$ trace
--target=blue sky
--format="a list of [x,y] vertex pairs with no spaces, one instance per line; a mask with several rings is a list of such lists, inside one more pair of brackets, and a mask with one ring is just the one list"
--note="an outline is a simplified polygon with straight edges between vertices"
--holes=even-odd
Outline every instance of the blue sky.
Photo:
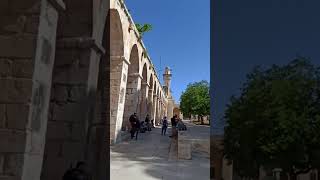
[[[149,23],[153,25],[153,30],[145,34],[143,38],[144,43],[153,62],[159,72],[157,72],[162,82],[162,76],[165,66],[169,66],[172,70],[173,75],[171,84],[172,86],[173,96],[177,102],[180,98],[181,92],[186,89],[188,83],[204,80],[210,81],[210,11],[209,0],[160,0],[156,1],[144,0],[126,0],[127,9],[128,8],[135,23]],[[161,58],[161,65],[160,62],[160,56]]]
[[294,59],[297,55],[309,57],[313,63],[319,65],[320,59],[320,25],[319,21],[320,13],[319,9],[320,5],[319,0],[252,0],[215,0],[213,4],[212,45],[212,76],[214,96],[213,100],[214,108],[214,123],[212,123],[212,133],[222,133],[224,123],[220,119],[224,113],[226,103],[228,103],[231,95],[239,93],[239,89],[244,81],[247,73],[256,65],[268,66],[272,64],[284,64]]

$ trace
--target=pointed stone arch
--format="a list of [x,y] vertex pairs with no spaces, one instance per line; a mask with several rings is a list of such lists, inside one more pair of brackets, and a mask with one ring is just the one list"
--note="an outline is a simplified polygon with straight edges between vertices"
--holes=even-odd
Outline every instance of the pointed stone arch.
[[138,98],[139,94],[138,87],[139,83],[141,83],[141,77],[139,73],[140,68],[139,70],[140,65],[138,48],[136,44],[135,43],[131,49],[130,56],[130,60],[129,58],[130,63],[128,69],[128,73],[126,89],[126,94],[124,112],[122,128],[123,131],[128,131],[130,128],[129,117],[135,112],[137,112],[138,104]]
[[140,106],[139,113],[139,117],[140,119],[144,119],[146,115],[147,111],[147,103],[148,87],[148,81],[147,77],[148,77],[147,65],[145,62],[142,69],[142,78],[141,85],[140,98],[139,108]]

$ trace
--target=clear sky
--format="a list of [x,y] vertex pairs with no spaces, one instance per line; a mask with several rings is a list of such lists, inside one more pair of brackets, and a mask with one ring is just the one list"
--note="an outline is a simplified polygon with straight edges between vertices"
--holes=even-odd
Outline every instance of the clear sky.
[[[130,12],[135,23],[147,23],[152,24],[153,30],[144,34],[143,41],[154,64],[162,82],[162,76],[165,66],[169,66],[172,70],[173,75],[171,84],[172,86],[173,96],[177,102],[180,98],[181,92],[184,91],[189,83],[204,80],[210,81],[210,0],[131,0],[126,0],[126,5]],[[160,56],[161,58],[161,65],[160,62]]]
[[214,95],[214,123],[212,123],[212,133],[222,133],[223,125],[223,121],[218,121],[222,117],[225,109],[225,105],[229,100],[230,96],[238,93],[247,73],[256,65],[268,66],[272,64],[282,64],[287,63],[292,60],[298,55],[311,58],[313,63],[319,65],[320,59],[320,25],[319,21],[320,13],[320,0],[227,0],[214,0],[212,5],[213,15],[212,34],[213,38],[212,45],[212,76]]

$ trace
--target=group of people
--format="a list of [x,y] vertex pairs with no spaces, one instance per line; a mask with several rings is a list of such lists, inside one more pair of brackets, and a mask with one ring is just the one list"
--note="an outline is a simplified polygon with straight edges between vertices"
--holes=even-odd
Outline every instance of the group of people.
[[151,128],[154,127],[152,119],[150,123],[150,118],[148,114],[147,115],[144,122],[140,122],[140,121],[136,113],[132,114],[129,119],[131,125],[131,129],[130,131],[131,135],[131,139],[133,139],[135,136],[136,140],[137,140],[139,132],[151,131]]
[[[174,115],[171,119],[172,131],[172,135],[169,137],[175,137],[177,134],[177,129],[180,130],[186,130],[186,127],[180,118],[179,119],[177,115]],[[166,133],[167,128],[168,126],[168,122],[167,117],[165,117],[161,120],[162,124],[162,130],[161,135],[165,135]]]
[[[150,119],[149,115],[147,115],[144,122],[140,122],[140,121],[136,113],[135,113],[131,115],[129,119],[131,125],[131,129],[130,131],[131,135],[131,139],[135,138],[137,141],[139,132],[151,131],[151,128],[154,128],[154,124],[152,119],[150,124]],[[179,119],[177,115],[174,115],[171,119],[172,131],[172,135],[168,137],[176,137],[177,133],[177,129],[180,130],[186,130],[186,128],[181,119]],[[168,126],[168,120],[166,116],[161,120],[162,128],[161,135],[166,135],[166,133]]]

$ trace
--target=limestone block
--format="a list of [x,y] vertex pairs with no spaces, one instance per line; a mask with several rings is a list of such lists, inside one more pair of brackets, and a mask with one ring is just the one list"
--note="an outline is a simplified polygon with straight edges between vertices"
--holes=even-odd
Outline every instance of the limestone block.
[[26,33],[34,33],[34,34],[38,32],[39,24],[39,20],[40,20],[38,15],[30,15],[32,16],[28,16],[28,18],[26,20],[25,29],[24,29]]
[[73,101],[79,101],[85,97],[86,95],[86,87],[84,86],[74,86],[76,87],[72,87],[70,91],[70,100]]
[[47,139],[51,140],[53,139],[55,140],[60,139],[70,139],[72,134],[72,124],[68,123],[58,122],[52,121],[48,121],[47,138]]
[[17,38],[13,37],[5,36],[0,36],[0,42],[1,56],[6,57],[26,58],[33,58],[35,54],[36,48],[36,36],[26,36]]
[[34,62],[31,60],[15,60],[12,67],[12,76],[13,76],[17,78],[28,78],[32,79],[33,71],[34,73]]
[[73,124],[72,128],[72,132],[71,137],[72,135],[72,140],[79,141],[84,140],[85,138],[85,131],[83,127],[79,124],[75,124],[77,123]]
[[6,109],[4,108],[6,108],[4,104],[0,104],[0,128],[4,128],[5,127],[6,119]]
[[70,84],[70,85],[74,84],[75,85],[82,84],[86,84],[88,75],[88,68],[70,68],[68,69],[60,69],[54,72],[53,81],[55,83]]
[[11,61],[8,59],[0,59],[0,77],[6,77],[11,76],[12,61]]
[[55,86],[54,86],[53,90],[54,100],[57,101],[62,102],[67,101],[68,95],[68,93],[67,86],[63,86],[57,85]]
[[5,174],[11,176],[17,176],[21,175],[22,169],[23,164],[24,156],[23,154],[13,154],[9,153],[11,154],[7,154],[5,160],[3,169],[4,173]]
[[178,142],[178,158],[180,159],[184,159],[188,160],[192,159],[191,154],[191,145],[190,143],[182,142]]
[[46,149],[45,147],[45,152],[46,156],[50,158],[53,157],[51,158],[56,158],[60,156],[61,156],[61,151],[63,142],[59,141],[55,141],[47,140],[45,145]]
[[4,129],[0,129],[0,153],[4,152],[17,153],[23,153],[25,150],[26,137],[26,133],[23,131],[17,131]]
[[8,128],[13,129],[21,129],[21,130],[25,129],[28,121],[29,109],[29,105],[25,104],[9,104],[5,107],[7,107],[7,120]]
[[[52,119],[55,120],[59,121],[72,122],[80,122],[84,117],[84,112],[82,109],[83,106],[81,104],[73,103],[68,103],[66,104],[59,105],[57,104],[52,104],[51,106],[53,109]],[[78,113],[75,113],[76,112]]]
[[82,156],[81,155],[82,152],[81,152],[84,148],[83,144],[82,144],[78,142],[66,142],[63,144],[62,151],[62,156],[65,157],[73,159],[78,159]]
[[31,97],[32,89],[32,80],[22,79],[0,79],[0,87],[1,85],[0,92],[0,102],[18,103],[22,103],[29,102]]
[[5,155],[4,154],[0,154],[0,175],[4,173],[4,167]]

